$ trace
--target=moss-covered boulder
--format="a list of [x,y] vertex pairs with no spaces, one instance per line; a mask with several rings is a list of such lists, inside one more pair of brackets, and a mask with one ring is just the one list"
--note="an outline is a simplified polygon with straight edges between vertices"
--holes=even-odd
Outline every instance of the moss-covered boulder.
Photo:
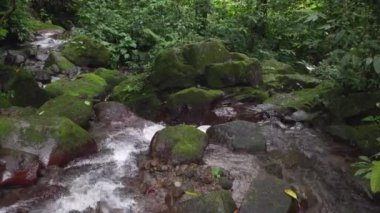
[[37,111],[35,108],[31,107],[22,107],[12,106],[7,108],[1,109],[0,110],[0,117],[22,117],[31,115],[35,115]]
[[50,100],[40,107],[37,114],[44,116],[60,116],[68,118],[77,124],[83,127],[87,127],[92,114],[92,106],[91,102],[86,100],[79,97],[67,95],[62,95]]
[[195,108],[200,108],[209,107],[210,104],[224,96],[223,95],[223,91],[219,90],[209,90],[193,87],[192,87],[177,92],[171,95],[170,96],[168,101],[169,105],[170,108],[175,109],[185,106]]
[[267,60],[263,60],[261,63],[263,71],[263,73],[268,74],[268,73],[279,74],[293,74],[295,73],[295,69],[290,65],[280,62],[275,59],[271,59]]
[[206,85],[211,88],[223,88],[233,86],[258,86],[262,84],[261,70],[261,66],[259,61],[254,58],[242,61],[230,61],[222,63],[215,63],[210,65],[206,68],[205,77]]
[[151,157],[159,159],[165,161],[170,161],[175,164],[185,163],[189,163],[193,162],[198,163],[202,160],[203,154],[207,144],[206,134],[196,128],[192,126],[186,125],[179,125],[177,126],[171,126],[164,129],[156,133],[151,142],[150,147],[150,153]]
[[24,107],[27,106],[40,107],[48,98],[47,93],[42,89],[38,85],[33,76],[28,72],[20,68],[12,67],[8,66],[0,65],[0,96],[2,104],[6,107],[9,103],[12,105]]
[[264,127],[261,127],[255,123],[244,121],[237,120],[230,122],[213,126],[207,130],[208,141],[209,143],[220,144],[225,146],[234,151],[242,151],[255,154],[255,153],[262,152],[266,151],[266,141]]
[[146,82],[147,74],[138,74],[136,75],[131,75],[127,77],[127,79],[122,82],[114,88],[111,95],[111,99],[122,103],[126,105],[135,111],[140,114],[148,115],[152,115],[156,113],[160,108],[162,104],[158,98],[153,88],[149,86]]
[[298,90],[290,93],[279,93],[266,100],[265,103],[272,104],[284,109],[302,110],[311,111],[320,107],[322,107],[323,97],[328,94],[335,88],[334,84],[330,82],[324,82],[314,88]]
[[216,191],[208,193],[199,197],[182,202],[177,205],[177,212],[180,213],[198,212],[201,213],[234,213],[237,208],[235,203],[229,191],[222,190]]
[[125,78],[125,77],[120,71],[116,70],[112,70],[104,68],[99,68],[95,70],[94,73],[95,74],[105,79],[108,85],[109,89],[111,89],[115,86],[122,82]]
[[248,56],[242,53],[234,52],[230,52],[230,59],[234,61],[242,61],[250,59]]
[[77,78],[72,80],[66,79],[59,80],[47,85],[45,88],[46,92],[48,93],[50,97],[55,97],[63,95],[67,95],[84,97],[90,99],[100,96],[105,94],[107,86],[106,81],[102,78],[95,74],[89,73],[91,74],[80,74]]
[[277,74],[269,73],[263,75],[263,86],[267,89],[272,89],[275,91],[287,92],[306,88],[311,88],[315,87],[322,82],[318,79],[310,75],[300,74],[296,73],[292,74]]
[[365,153],[371,155],[380,152],[380,125],[376,124],[371,124],[367,125],[352,126],[344,125],[332,125],[325,128],[325,130],[333,136],[348,142],[357,147]]
[[196,85],[198,79],[204,72],[206,66],[212,63],[220,63],[230,59],[229,54],[221,42],[213,40],[211,41],[207,41],[189,44],[180,48],[173,48],[162,51],[158,56],[152,68],[152,74],[150,78],[151,83],[160,89],[164,90],[167,89],[184,88]]
[[1,149],[6,149],[18,151],[23,151],[27,150],[29,153],[33,153],[38,156],[41,162],[44,166],[55,165],[60,166],[64,165],[76,157],[82,156],[87,154],[94,153],[97,149],[95,143],[87,132],[67,118],[51,116],[40,116],[36,115],[34,116],[12,118],[0,117],[0,143]]
[[[73,75],[71,74],[76,71],[76,66],[58,52],[51,52],[47,60],[45,62],[44,68],[47,70],[51,69],[50,70],[51,72],[55,72],[64,74],[69,76]],[[55,68],[50,67],[54,65],[59,69],[55,70]]]
[[86,36],[82,35],[74,38],[70,41],[66,43],[62,52],[63,56],[64,56],[76,65],[78,66],[101,67],[107,67],[111,59],[111,54],[109,50],[105,46],[94,40]]
[[380,91],[376,91],[374,92],[364,92],[347,94],[343,94],[337,93],[328,97],[324,99],[324,103],[330,113],[335,117],[342,120],[350,118],[356,116],[363,117],[369,115],[380,115]]
[[227,97],[231,97],[233,99],[237,101],[241,101],[254,102],[261,103],[270,97],[268,92],[258,88],[254,87],[231,87],[233,88],[228,88],[224,89],[225,92]]
[[248,191],[240,208],[239,212],[244,213],[260,212],[273,213],[288,212],[288,211],[292,204],[292,199],[285,194],[284,191],[288,186],[286,182],[274,176],[267,174],[262,171],[253,179]]

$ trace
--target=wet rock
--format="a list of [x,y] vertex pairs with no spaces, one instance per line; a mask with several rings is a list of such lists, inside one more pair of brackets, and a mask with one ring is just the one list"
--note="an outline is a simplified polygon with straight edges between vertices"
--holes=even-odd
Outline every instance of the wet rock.
[[261,103],[269,97],[269,95],[267,91],[262,90],[255,87],[233,87],[223,90],[226,92],[227,96],[232,98],[233,100],[237,101],[252,102]]
[[45,70],[49,70],[52,65],[56,65],[57,69],[58,67],[58,72],[56,72],[55,68],[53,68],[56,74],[57,73],[61,73],[71,77],[75,74],[76,70],[76,68],[74,64],[73,64],[67,59],[59,53],[57,52],[51,52],[45,63]]
[[6,65],[12,65],[19,66],[23,64],[25,62],[26,58],[25,53],[22,51],[7,51],[7,53],[5,57],[5,61],[4,61]]
[[0,136],[0,142],[2,149],[5,149],[19,151],[23,151],[37,155],[43,166],[55,165],[62,166],[77,157],[93,153],[97,151],[96,143],[92,140],[89,134],[83,129],[68,119],[63,117],[58,117],[26,116],[28,117],[8,118],[0,118],[0,132],[3,132]]
[[259,173],[257,177],[254,178],[249,190],[245,197],[244,201],[240,208],[240,212],[243,213],[259,212],[274,213],[287,212],[292,202],[291,198],[284,194],[284,190],[288,186],[285,182],[278,178],[264,173]]
[[332,125],[325,128],[328,133],[338,138],[351,143],[359,148],[364,152],[370,155],[380,152],[380,125],[376,124],[371,124],[367,125],[354,126],[342,125]]
[[122,75],[122,74],[120,71],[116,70],[112,70],[104,68],[99,68],[95,70],[94,73],[95,74],[105,79],[108,85],[109,89],[111,89],[115,86],[122,82],[126,77]]
[[78,66],[101,67],[107,67],[111,58],[111,54],[107,48],[98,42],[95,41],[88,37],[82,35],[74,38],[72,40],[65,44],[62,54],[64,56],[76,65]]
[[237,120],[223,124],[213,126],[207,130],[208,142],[210,143],[226,145],[229,149],[239,151],[244,151],[250,153],[254,153],[266,151],[266,140],[263,133],[262,129],[259,125],[250,122]]
[[228,190],[232,189],[233,183],[233,181],[226,177],[221,177],[219,181],[219,183],[222,187],[223,189]]
[[168,127],[156,133],[156,135],[154,136],[150,145],[150,155],[154,158],[156,158],[167,161],[170,161],[176,164],[195,162],[196,163],[201,161],[203,156],[204,150],[207,145],[206,134],[199,130],[194,127],[186,125],[180,125]]
[[207,109],[211,106],[209,105],[218,99],[220,99],[223,95],[223,91],[219,90],[209,90],[193,87],[192,87],[177,92],[171,95],[170,96],[168,102],[170,108],[174,109],[178,109],[183,107],[196,108],[203,108]]
[[36,81],[46,84],[51,82],[51,73],[49,71],[43,70],[38,71],[34,72],[34,77],[36,80]]
[[9,100],[12,105],[24,107],[27,106],[40,107],[48,98],[46,92],[40,88],[30,73],[20,68],[12,67],[8,66],[0,65],[0,91],[7,93],[7,92],[12,93]]
[[147,116],[154,115],[160,108],[162,104],[158,98],[154,88],[144,82],[146,82],[146,74],[138,74],[136,75],[130,75],[123,81],[113,89],[110,99],[114,101],[120,102],[126,105],[139,114]]
[[227,191],[222,190],[220,191],[215,191],[187,201],[182,202],[177,205],[177,212],[180,213],[198,212],[207,213],[230,213],[234,212],[237,208],[236,209],[236,205],[233,200],[230,193]]
[[94,74],[90,73],[91,74],[83,74],[79,75],[76,79],[72,80],[65,79],[59,80],[47,85],[44,90],[49,94],[50,97],[56,97],[62,95],[67,95],[83,97],[90,99],[100,96],[104,95],[106,90],[107,85],[106,81],[102,78]]
[[173,48],[162,51],[158,56],[153,66],[152,70],[153,72],[150,80],[152,84],[163,90],[165,89],[184,88],[196,85],[197,78],[203,74],[205,68],[207,64],[223,62],[230,59],[229,53],[221,42],[214,40],[210,41],[207,41],[190,44],[180,48]]
[[258,86],[262,84],[261,71],[262,73],[260,62],[256,59],[252,58],[244,61],[230,61],[222,63],[218,63],[210,64],[207,68],[205,74],[206,83],[208,87],[213,88],[223,88],[233,86]]
[[21,151],[17,151],[8,149],[0,148],[0,187],[9,186],[25,186],[33,184],[37,181],[37,172],[39,168],[39,161],[38,156]]
[[117,122],[124,121],[129,118],[130,118],[135,115],[124,105],[124,104],[116,102],[111,101],[109,102],[102,102],[94,106],[95,114],[96,112],[96,117],[97,121],[102,122],[110,122],[112,121]]
[[63,95],[50,100],[40,107],[37,114],[44,116],[60,116],[68,118],[77,124],[83,127],[87,126],[92,114],[92,103],[88,100],[73,96]]

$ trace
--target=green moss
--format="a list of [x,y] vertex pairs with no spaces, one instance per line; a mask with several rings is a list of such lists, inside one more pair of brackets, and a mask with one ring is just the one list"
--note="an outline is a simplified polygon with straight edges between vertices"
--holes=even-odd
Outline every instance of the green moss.
[[86,100],[87,99],[82,99],[78,97],[66,95],[63,95],[50,100],[43,105],[38,111],[39,114],[43,116],[62,116],[68,118],[77,124],[83,127],[87,126],[92,113],[92,106],[91,102]]
[[95,70],[94,73],[99,76],[106,80],[107,83],[110,88],[112,88],[121,82],[125,79],[125,75],[124,77],[118,70],[111,70],[103,68],[99,68]]
[[203,106],[207,105],[216,100],[222,97],[224,93],[220,90],[207,90],[199,88],[193,87],[192,87],[180,91],[171,95],[169,98],[169,105],[172,107],[178,107],[184,105],[195,107],[199,106]]
[[229,88],[225,89],[225,91],[227,94],[227,96],[232,96],[232,98],[238,101],[245,101],[260,102],[260,103],[269,98],[269,94],[268,92],[261,89],[259,89],[255,87],[232,87],[234,88]]
[[61,95],[82,96],[91,99],[95,97],[103,95],[105,92],[107,85],[106,81],[102,78],[94,74],[90,73],[91,74],[82,74],[77,77],[77,79],[71,80],[63,79],[52,83],[46,86],[45,90],[46,90],[50,97],[56,97]]
[[203,152],[207,144],[206,138],[206,134],[192,126],[186,125],[179,125],[165,128],[161,133],[161,137],[165,138],[165,142],[171,147],[171,157],[173,161],[180,163],[185,162],[198,161],[202,158]]
[[13,95],[8,96],[10,101],[12,105],[24,107],[27,106],[31,106],[38,107],[42,105],[48,98],[46,92],[40,88],[31,73],[24,70],[20,68],[2,65],[0,63],[0,85],[2,85],[2,90],[7,93],[11,93]]
[[60,54],[61,53],[56,52],[52,52],[49,56],[45,63],[45,67],[49,67],[55,64],[56,65],[57,65],[60,71],[63,72],[71,70],[75,68],[75,65],[73,64],[67,59]]
[[59,26],[55,25],[50,22],[42,22],[38,20],[31,18],[29,20],[28,18],[27,26],[31,31],[36,32],[42,30],[55,30],[53,29],[59,30],[63,30],[63,28]]
[[36,129],[36,126],[34,126],[24,129],[23,130],[21,134],[21,139],[22,137],[23,141],[26,141],[26,145],[31,144],[39,144],[45,141],[46,140],[46,136],[44,132],[45,131],[43,131]]
[[294,68],[290,65],[280,62],[274,59],[269,59],[271,60],[263,60],[261,64],[263,69],[263,72],[266,74],[270,73],[277,74],[294,74],[295,72]]
[[247,86],[257,86],[262,83],[261,74],[261,67],[259,61],[255,59],[248,59],[250,60],[238,61],[231,61],[223,63],[220,63],[209,65],[206,71],[205,76],[207,84],[210,88],[223,88],[233,86],[238,86],[238,85],[242,86],[246,85]]
[[58,122],[57,129],[54,130],[53,136],[59,143],[60,147],[63,149],[70,149],[74,148],[80,144],[86,143],[91,139],[89,135],[85,130],[78,126],[70,120],[66,118],[61,118]]
[[266,73],[263,75],[263,79],[264,87],[268,89],[273,89],[276,91],[280,91],[284,92],[291,91],[299,89],[316,87],[321,81],[318,79],[310,75],[298,74],[299,73],[291,74],[282,74]]
[[13,120],[8,118],[0,117],[0,133],[1,131],[0,138],[0,143],[1,145],[2,140],[9,136],[13,131],[14,127],[15,127],[14,124]]
[[68,59],[75,64],[79,66],[104,67],[108,66],[111,59],[111,54],[109,50],[104,46],[88,37],[83,35],[74,38],[65,45],[62,54]]
[[330,82],[324,82],[314,88],[300,90],[289,93],[279,93],[268,99],[264,102],[279,106],[283,108],[287,108],[299,110],[301,109],[306,110],[312,110],[322,104],[323,98],[324,96],[334,89],[334,85]]
[[231,60],[236,61],[240,61],[249,60],[249,57],[246,55],[241,53],[235,52],[231,52],[230,55]]

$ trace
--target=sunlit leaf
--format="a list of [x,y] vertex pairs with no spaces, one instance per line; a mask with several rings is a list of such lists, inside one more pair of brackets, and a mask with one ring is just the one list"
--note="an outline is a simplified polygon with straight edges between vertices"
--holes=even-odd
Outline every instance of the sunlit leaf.
[[90,101],[86,101],[84,102],[86,106],[87,105],[90,106],[91,104],[91,102]]
[[284,190],[285,194],[286,194],[292,198],[296,200],[298,200],[298,197],[295,191],[289,188]]
[[380,192],[380,161],[375,161],[372,170],[371,178],[370,182],[371,190],[373,193],[377,193]]
[[187,191],[185,191],[185,195],[186,194],[192,197],[196,197],[200,196],[199,193],[195,192]]

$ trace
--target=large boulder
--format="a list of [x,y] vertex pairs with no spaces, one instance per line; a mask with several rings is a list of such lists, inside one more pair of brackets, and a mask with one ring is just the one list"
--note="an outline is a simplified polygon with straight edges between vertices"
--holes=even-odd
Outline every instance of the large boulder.
[[19,117],[15,118],[7,117],[0,117],[0,132],[2,133],[0,136],[0,150],[9,150],[17,152],[23,152],[30,153],[37,156],[39,160],[44,167],[52,165],[63,166],[75,158],[88,154],[96,152],[97,148],[96,144],[87,132],[67,118],[51,116],[49,117],[39,116],[35,116]]
[[235,100],[238,101],[256,102],[261,103],[267,99],[269,98],[269,94],[267,91],[254,87],[233,87],[229,88],[223,90],[226,92],[226,97],[230,97]]
[[186,163],[192,163],[190,162],[198,163],[202,160],[203,154],[207,144],[206,134],[196,128],[192,126],[186,125],[180,125],[176,126],[171,126],[164,129],[156,133],[151,142],[150,147],[150,155],[154,158],[166,161],[170,161],[175,164]]
[[142,115],[154,115],[160,108],[162,103],[158,98],[153,88],[147,84],[145,80],[147,76],[144,74],[138,74],[136,75],[132,75],[128,76],[126,80],[122,81],[119,85],[115,86],[112,91],[111,98],[112,100],[120,102],[126,105],[138,113]]
[[152,74],[150,80],[156,87],[163,90],[167,89],[184,88],[196,85],[198,79],[204,72],[206,66],[212,63],[220,63],[230,59],[229,53],[221,42],[213,40],[207,41],[190,44],[180,48],[173,48],[162,51],[156,59],[152,69]]
[[62,52],[63,56],[64,56],[76,65],[78,66],[101,67],[107,67],[111,59],[111,54],[109,50],[105,46],[94,40],[86,36],[82,35],[74,38],[70,41],[66,43]]
[[99,68],[95,70],[94,73],[95,74],[101,77],[106,80],[107,83],[109,88],[111,89],[115,86],[122,82],[125,78],[120,71],[116,70],[112,70],[104,68]]
[[333,136],[348,142],[357,147],[365,153],[370,155],[375,154],[380,152],[380,125],[376,124],[369,124],[367,125],[352,126],[344,125],[332,125],[325,128],[326,131]]
[[290,65],[286,64],[276,60],[277,59],[270,59],[268,60],[263,60],[261,63],[263,70],[264,73],[266,74],[270,73],[277,74],[293,74],[295,73],[295,69]]
[[76,96],[63,95],[50,100],[40,107],[37,114],[44,116],[60,116],[68,118],[77,124],[83,127],[87,127],[92,114],[92,106],[91,102]]
[[272,104],[284,109],[300,110],[311,111],[323,106],[323,98],[331,92],[335,87],[333,83],[329,82],[323,82],[314,88],[298,90],[290,93],[280,93],[276,94],[270,98],[265,101],[266,104]]
[[102,78],[95,74],[89,73],[91,74],[83,74],[79,75],[76,79],[71,80],[67,79],[63,79],[59,80],[47,85],[45,89],[50,97],[56,97],[62,95],[67,95],[85,97],[89,99],[100,96],[104,95],[106,91],[107,85],[106,81]]
[[211,88],[223,88],[233,86],[258,86],[262,84],[261,70],[261,66],[259,61],[255,59],[251,58],[246,60],[240,61],[226,61],[228,62],[210,64],[206,69],[205,76],[207,86]]
[[214,191],[196,198],[182,202],[177,205],[177,212],[180,213],[198,212],[201,213],[234,213],[237,208],[235,203],[231,196],[230,192],[223,190],[219,191]]
[[6,106],[10,104],[12,105],[24,107],[27,106],[40,107],[48,98],[48,97],[45,91],[39,87],[37,83],[34,79],[32,75],[28,72],[20,68],[12,67],[8,66],[0,65],[0,97],[5,100],[3,101],[2,105]]
[[248,192],[245,196],[244,200],[240,208],[240,213],[264,212],[267,213],[286,213],[291,206],[292,202],[291,198],[284,194],[284,190],[288,187],[286,183],[282,180],[274,176],[261,172],[258,176],[254,178]]
[[208,141],[209,143],[220,144],[226,146],[230,149],[236,151],[242,151],[250,153],[254,153],[266,151],[266,140],[265,135],[266,127],[260,127],[258,124],[246,121],[237,120],[230,122],[213,126],[207,130]]
[[209,90],[193,87],[192,87],[177,92],[171,95],[170,96],[168,102],[169,103],[169,107],[175,109],[180,108],[184,106],[193,108],[208,108],[210,104],[224,96],[223,95],[223,91],[219,90]]

